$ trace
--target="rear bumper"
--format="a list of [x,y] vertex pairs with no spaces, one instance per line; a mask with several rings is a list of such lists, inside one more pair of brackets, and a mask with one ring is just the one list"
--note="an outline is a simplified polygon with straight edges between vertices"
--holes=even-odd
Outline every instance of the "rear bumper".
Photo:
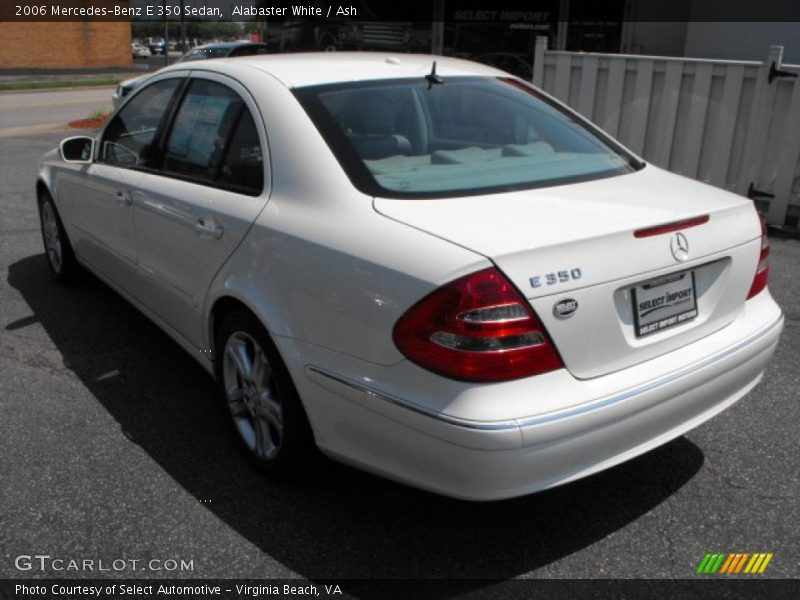
[[[410,395],[416,386],[408,378],[416,367],[403,362],[393,367],[367,367],[384,373],[348,377],[345,365],[319,362],[291,367],[311,420],[319,447],[331,456],[403,482],[449,496],[472,500],[493,500],[523,495],[578,479],[628,460],[687,432],[739,400],[758,383],[779,339],[784,317],[767,292],[748,302],[741,315],[725,329],[672,353],[610,375],[581,382],[565,373],[496,385],[440,390],[444,395],[443,403],[409,402],[389,375],[402,372]],[[469,418],[471,407],[503,404],[507,401],[518,413],[498,419]],[[417,378],[431,377],[420,372]]]

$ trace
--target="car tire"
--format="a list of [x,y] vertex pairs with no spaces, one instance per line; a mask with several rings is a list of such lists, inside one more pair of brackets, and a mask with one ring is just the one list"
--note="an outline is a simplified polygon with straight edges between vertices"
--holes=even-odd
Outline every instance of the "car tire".
[[317,455],[312,432],[300,399],[289,373],[267,331],[257,318],[247,311],[235,311],[225,316],[219,326],[216,337],[217,356],[215,366],[220,395],[229,416],[229,422],[244,454],[258,469],[272,476],[292,477],[303,473]]
[[68,285],[78,281],[80,273],[80,267],[76,260],[75,256],[57,209],[51,197],[45,192],[41,192],[39,198],[40,225],[47,263],[50,271],[55,280],[62,285]]

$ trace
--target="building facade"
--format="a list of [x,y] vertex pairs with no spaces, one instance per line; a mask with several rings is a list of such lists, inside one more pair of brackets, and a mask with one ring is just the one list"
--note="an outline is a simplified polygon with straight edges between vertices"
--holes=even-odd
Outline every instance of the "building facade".
[[87,21],[32,22],[0,22],[0,37],[3,41],[3,50],[0,54],[0,69],[85,69],[111,67],[127,67],[132,64],[130,23],[126,21]]

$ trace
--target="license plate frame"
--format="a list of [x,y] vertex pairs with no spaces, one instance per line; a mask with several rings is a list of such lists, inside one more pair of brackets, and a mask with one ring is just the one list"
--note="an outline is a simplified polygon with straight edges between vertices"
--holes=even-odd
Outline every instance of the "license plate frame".
[[642,338],[672,328],[695,319],[699,313],[697,305],[695,269],[688,269],[682,271],[644,281],[633,286],[631,292],[635,337]]

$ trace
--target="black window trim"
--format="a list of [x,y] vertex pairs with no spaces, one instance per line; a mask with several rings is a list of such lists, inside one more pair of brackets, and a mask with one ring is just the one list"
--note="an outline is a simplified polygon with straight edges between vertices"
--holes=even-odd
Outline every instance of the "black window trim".
[[151,168],[146,167],[142,169],[151,172],[162,172],[167,140],[172,129],[176,115],[182,104],[191,85],[192,78],[189,73],[185,78],[180,88],[173,99],[173,101],[166,111],[166,117],[158,134],[156,147],[157,155],[157,162],[155,167]]
[[213,167],[213,176],[212,181],[217,182],[222,173],[222,169],[227,159],[231,149],[231,144],[236,133],[243,116],[248,109],[246,104],[243,100],[236,112],[234,117],[230,121],[225,132],[225,141],[224,150],[218,158],[217,162]]

